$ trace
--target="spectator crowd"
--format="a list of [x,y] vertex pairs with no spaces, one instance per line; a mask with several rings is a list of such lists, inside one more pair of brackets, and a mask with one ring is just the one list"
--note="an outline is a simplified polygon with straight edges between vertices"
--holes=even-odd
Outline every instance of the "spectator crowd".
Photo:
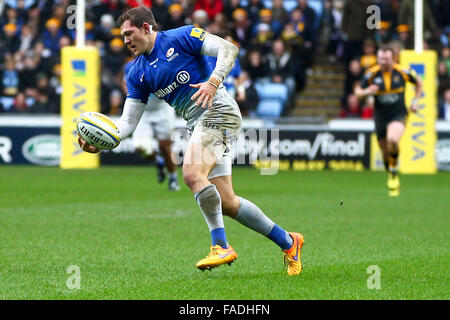
[[[373,98],[362,103],[352,95],[355,82],[359,81],[364,71],[376,62],[376,47],[382,43],[391,43],[399,50],[412,48],[413,16],[413,0],[273,0],[268,6],[268,1],[256,0],[86,0],[86,44],[99,48],[101,60],[101,112],[108,114],[120,114],[126,94],[123,82],[125,64],[133,58],[125,46],[116,20],[126,9],[142,5],[151,8],[162,30],[193,24],[235,43],[240,49],[239,57],[225,84],[240,106],[243,116],[253,115],[259,100],[255,84],[271,82],[286,84],[289,94],[287,114],[296,94],[304,89],[307,81],[307,70],[313,66],[315,53],[321,45],[336,62],[345,64],[346,70],[345,90],[343,100],[342,116],[371,118],[373,110]],[[61,82],[61,47],[74,45],[76,31],[72,26],[75,0],[5,0],[0,2],[0,112],[17,113],[60,113]],[[446,0],[424,0],[425,16],[425,47],[439,51],[439,78],[440,116],[450,120],[450,2]],[[366,9],[370,4],[377,4],[381,9],[381,23],[372,31],[366,27],[367,16]],[[320,4],[320,11],[310,4],[314,2]],[[293,5],[286,7],[286,1]]]

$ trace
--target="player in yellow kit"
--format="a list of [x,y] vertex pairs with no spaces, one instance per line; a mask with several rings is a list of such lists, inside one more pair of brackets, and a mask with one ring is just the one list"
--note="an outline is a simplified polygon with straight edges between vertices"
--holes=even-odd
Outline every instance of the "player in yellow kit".
[[416,112],[418,108],[418,100],[422,93],[422,80],[416,76],[413,70],[404,69],[399,65],[395,63],[395,56],[394,51],[391,47],[383,46],[377,51],[377,64],[366,71],[360,84],[355,90],[355,94],[361,99],[371,95],[375,96],[375,128],[380,149],[381,149],[386,170],[388,173],[388,180],[387,184],[390,196],[399,196],[400,181],[398,171],[399,143],[405,129],[405,123],[408,112],[405,104],[405,100],[404,96],[406,83],[411,81],[415,86],[415,97],[412,102],[410,109],[412,112]]

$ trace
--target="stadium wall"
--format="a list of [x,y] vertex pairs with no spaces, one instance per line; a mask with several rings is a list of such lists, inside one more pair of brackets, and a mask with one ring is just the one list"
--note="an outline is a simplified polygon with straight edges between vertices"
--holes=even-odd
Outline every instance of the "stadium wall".
[[[374,146],[375,142],[373,135],[374,124],[372,120],[333,120],[325,125],[278,125],[260,120],[248,119],[235,146],[233,162],[237,165],[251,165],[257,167],[264,167],[276,161],[280,170],[368,170],[382,170],[383,166],[377,150]],[[0,164],[7,165],[24,164],[50,166],[59,166],[61,151],[60,127],[62,119],[58,116],[35,116],[31,117],[11,116],[2,116],[0,120]],[[143,165],[148,163],[136,154],[131,139],[125,139],[117,149],[101,153],[101,165]],[[450,122],[437,121],[436,128],[438,140],[436,146],[436,162],[439,170],[450,170]],[[179,165],[188,139],[183,119],[177,119],[175,130],[172,137],[175,157]]]

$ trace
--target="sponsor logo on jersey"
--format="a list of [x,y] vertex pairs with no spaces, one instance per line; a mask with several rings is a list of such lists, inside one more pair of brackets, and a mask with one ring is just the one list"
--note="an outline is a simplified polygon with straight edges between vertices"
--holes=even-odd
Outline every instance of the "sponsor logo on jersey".
[[193,28],[191,31],[190,35],[195,38],[197,38],[201,41],[203,41],[206,35],[206,33],[203,29],[199,28]]
[[179,53],[175,53],[175,54],[171,56],[171,57],[166,60],[169,62],[170,62],[179,56]]
[[174,51],[174,48],[172,47],[170,48],[169,48],[166,54],[167,59],[168,58],[173,55]]
[[186,71],[180,71],[176,76],[176,80],[181,84],[186,84],[190,79],[190,74]]
[[179,84],[186,84],[190,79],[190,74],[186,71],[180,71],[176,76],[176,81],[173,82],[168,86],[155,92],[155,94],[158,98],[162,99],[163,98],[167,95],[171,93],[178,87],[179,87]]
[[162,99],[163,98],[167,95],[174,91],[178,86],[179,85],[175,82],[173,82],[173,83],[166,87],[167,88],[161,89],[155,92],[155,94],[158,98]]
[[374,83],[377,84],[382,84],[383,81],[382,80],[380,77],[376,77],[374,80]]

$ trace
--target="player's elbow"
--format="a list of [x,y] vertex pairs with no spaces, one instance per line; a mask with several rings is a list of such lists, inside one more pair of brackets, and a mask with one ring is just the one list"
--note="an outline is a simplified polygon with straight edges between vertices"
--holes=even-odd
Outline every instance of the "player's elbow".
[[234,57],[233,62],[237,57],[239,52],[239,48],[234,44],[228,41],[227,41],[226,45],[227,47],[227,51]]
[[230,42],[233,52],[237,58],[237,56],[239,52],[239,48],[234,44]]

